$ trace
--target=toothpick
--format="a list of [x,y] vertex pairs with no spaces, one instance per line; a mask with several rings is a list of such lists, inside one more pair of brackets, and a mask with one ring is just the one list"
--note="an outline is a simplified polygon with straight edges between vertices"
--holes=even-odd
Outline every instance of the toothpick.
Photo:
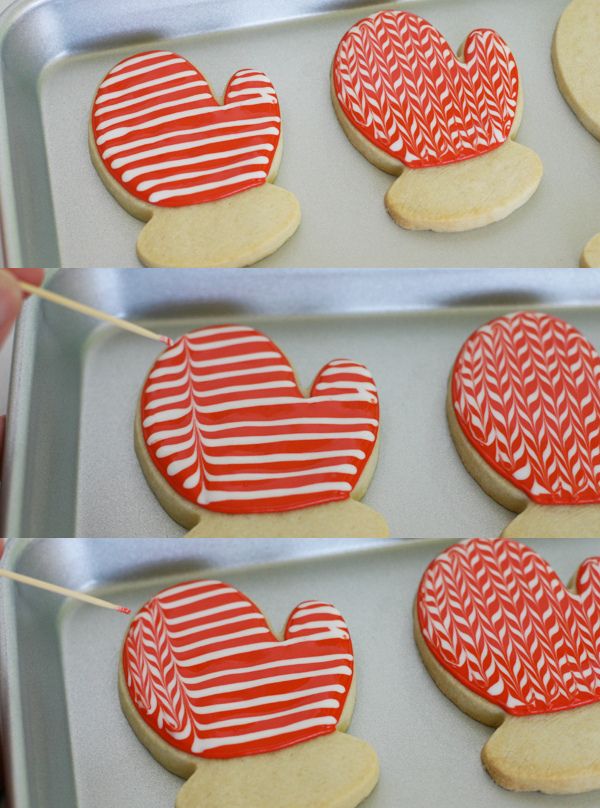
[[85,593],[60,586],[21,574],[0,567],[0,576],[11,580],[55,593],[66,597],[70,597],[86,603],[116,611],[125,614],[130,614],[131,610],[127,607],[121,606]]
[[120,328],[144,337],[159,341],[169,346],[174,342],[168,337],[156,333],[136,324],[81,303],[41,287],[22,281],[18,281],[20,287],[25,292],[39,297],[78,312],[110,323]]

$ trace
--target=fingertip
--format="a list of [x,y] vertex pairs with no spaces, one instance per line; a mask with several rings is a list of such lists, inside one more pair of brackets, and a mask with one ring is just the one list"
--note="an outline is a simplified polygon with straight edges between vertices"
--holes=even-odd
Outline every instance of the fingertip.
[[22,297],[20,288],[12,275],[5,271],[0,271],[0,345],[4,342],[12,327],[21,309],[22,303]]

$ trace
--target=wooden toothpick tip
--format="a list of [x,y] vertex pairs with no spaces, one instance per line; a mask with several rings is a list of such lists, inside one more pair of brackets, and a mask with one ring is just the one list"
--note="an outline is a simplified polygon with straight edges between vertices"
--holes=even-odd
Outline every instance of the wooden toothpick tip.
[[131,610],[124,606],[116,604],[89,594],[54,584],[9,570],[0,567],[0,576],[16,582],[21,583],[66,597],[69,597],[85,603],[119,612],[127,615],[131,614]]
[[170,347],[174,343],[171,338],[157,333],[141,326],[97,309],[41,287],[22,281],[18,281],[20,288],[26,293],[39,297],[77,312],[104,321],[129,332],[157,341],[161,342]]

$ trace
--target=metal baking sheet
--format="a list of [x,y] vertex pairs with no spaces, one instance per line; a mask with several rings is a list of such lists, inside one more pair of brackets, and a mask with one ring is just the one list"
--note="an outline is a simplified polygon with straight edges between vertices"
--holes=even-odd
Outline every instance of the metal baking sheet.
[[[582,330],[600,348],[600,271],[562,270],[287,270],[217,270],[60,270],[51,279],[49,288],[175,337],[203,325],[232,322],[252,324],[270,334],[290,358],[303,386],[309,386],[315,373],[329,359],[345,356],[369,365],[378,385],[381,403],[381,446],[379,464],[364,501],[386,516],[394,537],[497,535],[513,516],[494,502],[464,470],[449,434],[444,409],[448,374],[459,349],[472,330],[503,312],[533,306],[558,313]],[[75,536],[182,536],[185,530],[168,517],[146,484],[133,449],[133,422],[140,386],[162,346],[37,299],[28,301],[17,335],[9,409],[7,447],[3,477],[1,535],[16,537]]]
[[[510,793],[495,785],[482,768],[478,755],[492,731],[465,715],[438,691],[422,664],[412,637],[412,601],[425,566],[449,541],[372,544],[307,540],[299,542],[229,540],[226,547],[220,541],[110,540],[45,540],[13,543],[5,560],[8,567],[107,597],[137,609],[160,588],[189,577],[217,577],[234,584],[255,600],[278,628],[298,601],[321,597],[336,604],[350,626],[357,659],[357,705],[349,732],[370,742],[378,753],[381,769],[380,783],[363,806],[373,808],[484,805],[492,808],[543,806],[578,808],[598,805],[598,793],[561,797]],[[123,616],[3,581],[0,585],[2,654],[2,727],[9,760],[9,788],[12,808],[166,808],[173,805],[182,781],[162,768],[136,739],[119,707],[116,682],[119,652],[128,621]],[[566,582],[584,558],[599,552],[598,540],[531,541]]]
[[[252,65],[267,71],[278,90],[283,110],[285,147],[278,183],[298,195],[304,218],[298,234],[262,265],[288,267],[365,266],[576,266],[584,244],[600,229],[600,153],[597,141],[580,125],[556,88],[550,56],[553,29],[568,0],[408,0],[403,5],[329,0],[137,0],[17,0],[0,19],[0,125],[1,223],[8,266],[138,266],[134,245],[142,224],[127,214],[104,188],[90,161],[87,146],[88,114],[97,83],[119,59],[145,48],[167,48],[179,51],[204,71],[218,93],[236,68]],[[333,113],[329,96],[329,66],[339,39],[355,21],[380,8],[408,8],[429,18],[456,48],[473,27],[494,27],[508,40],[519,62],[525,97],[525,114],[518,140],[539,152],[545,166],[545,177],[539,190],[527,205],[501,223],[463,234],[410,233],[395,226],[384,210],[383,197],[393,178],[374,168],[347,141]]]

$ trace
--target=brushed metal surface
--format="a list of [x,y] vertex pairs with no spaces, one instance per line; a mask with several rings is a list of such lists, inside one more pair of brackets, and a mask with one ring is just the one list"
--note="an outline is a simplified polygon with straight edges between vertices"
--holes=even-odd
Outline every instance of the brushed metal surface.
[[[600,271],[560,270],[288,270],[219,270],[60,270],[51,280],[52,289],[174,336],[210,323],[240,322],[255,325],[275,339],[294,364],[302,385],[308,386],[318,369],[331,358],[343,356],[368,364],[377,382],[381,400],[381,459],[364,501],[385,515],[395,537],[497,535],[512,516],[486,495],[462,467],[447,429],[444,407],[448,374],[459,349],[472,330],[504,311],[535,307],[553,311],[579,327],[600,349]],[[2,536],[182,536],[184,531],[166,515],[145,482],[133,449],[133,422],[139,389],[161,345],[37,300],[29,300],[17,334],[2,492]]]
[[[351,630],[357,661],[357,704],[350,731],[374,745],[381,763],[381,781],[363,808],[391,808],[397,806],[461,808],[465,806],[581,808],[598,805],[598,793],[562,797],[511,793],[496,786],[484,771],[478,754],[492,731],[466,716],[440,693],[422,665],[412,637],[412,602],[421,576],[428,562],[449,542],[434,541],[373,543],[305,541],[222,541],[124,540],[48,540],[11,543],[5,563],[21,572],[89,590],[136,609],[162,587],[190,577],[205,576],[221,578],[237,586],[258,603],[278,629],[297,602],[312,597],[332,601],[343,613]],[[124,616],[4,581],[0,582],[0,604],[2,732],[10,756],[11,808],[165,808],[172,806],[183,781],[163,769],[137,741],[119,707],[116,678],[120,649],[128,620]],[[583,559],[600,551],[598,540],[530,541],[567,581]]]
[[0,126],[1,222],[9,265],[72,266],[137,266],[135,243],[141,224],[123,211],[103,186],[90,161],[86,142],[89,110],[97,84],[115,62],[137,50],[156,47],[176,49],[199,66],[219,93],[235,68],[251,65],[267,71],[277,87],[282,106],[285,144],[279,184],[297,194],[304,214],[299,232],[274,255],[264,261],[263,266],[474,266],[576,266],[584,243],[600,229],[600,155],[597,141],[580,125],[557,90],[550,59],[552,34],[566,0],[413,0],[403,5],[427,16],[456,48],[473,27],[494,27],[508,40],[518,59],[525,96],[525,114],[518,140],[538,151],[545,165],[545,179],[532,201],[505,221],[481,230],[458,234],[409,233],[395,226],[384,210],[383,197],[393,178],[372,167],[347,141],[334,115],[329,98],[329,67],[340,36],[358,19],[386,5],[347,0],[127,0],[18,0],[0,18]]

